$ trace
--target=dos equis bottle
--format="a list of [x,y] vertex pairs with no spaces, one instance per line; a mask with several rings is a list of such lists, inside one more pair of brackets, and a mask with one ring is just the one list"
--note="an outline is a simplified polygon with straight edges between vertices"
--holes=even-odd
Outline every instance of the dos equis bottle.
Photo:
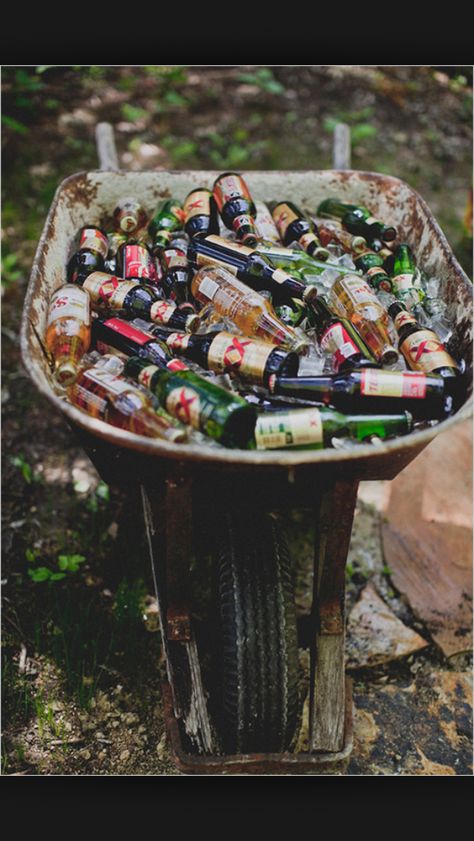
[[156,283],[156,273],[153,261],[148,247],[144,243],[130,242],[126,242],[119,246],[116,261],[117,271],[124,279],[144,281],[150,283]]
[[184,222],[184,229],[190,238],[219,232],[219,225],[216,205],[212,192],[202,187],[192,190],[186,197],[183,208]]
[[[244,336],[239,336],[223,331],[208,334],[192,335],[180,332],[172,332],[158,326],[149,325],[149,332],[164,342],[172,353],[194,361],[203,368],[218,373],[236,374],[247,381],[260,385],[267,385],[270,377],[275,374],[279,376],[295,376],[299,366],[299,358],[296,353],[287,351],[268,342]],[[146,325],[138,319],[140,328],[146,329]]]
[[363,368],[357,370],[347,371],[330,376],[297,377],[271,376],[269,383],[269,391],[274,394],[330,405],[343,412],[370,413],[395,413],[407,410],[417,419],[434,419],[444,417],[449,414],[452,408],[452,400],[445,387],[445,380],[439,375],[410,372],[379,370]]
[[327,247],[330,243],[334,243],[340,246],[347,253],[359,253],[367,249],[367,242],[365,238],[360,236],[355,236],[343,228],[342,224],[337,220],[333,219],[329,220],[320,218],[313,218],[313,222],[317,227],[319,238],[323,246]]
[[225,226],[236,234],[237,239],[251,246],[255,244],[258,238],[257,231],[255,226],[256,208],[245,181],[240,174],[233,172],[227,172],[218,176],[213,185],[213,195],[218,209]]
[[49,307],[45,341],[46,346],[51,355],[54,362],[54,376],[58,383],[65,386],[74,381],[78,373],[81,359],[89,348],[91,339],[90,314],[90,299],[88,294],[78,286],[70,284],[66,284],[55,292],[51,299]]
[[135,281],[122,280],[116,276],[100,272],[95,272],[85,277],[80,277],[77,282],[89,293],[93,308],[99,311],[123,311],[130,317],[142,317],[156,323],[170,326],[174,329],[194,331],[199,326],[200,320],[198,315],[194,313],[190,314],[179,310],[174,303],[161,299],[153,288]]
[[241,397],[211,383],[189,370],[171,371],[166,368],[159,367],[140,357],[133,357],[125,364],[124,373],[152,391],[168,413],[182,422],[192,426],[227,447],[253,448],[253,433],[256,419],[255,408],[251,406]]
[[458,364],[447,351],[434,331],[423,328],[414,317],[401,302],[394,302],[389,306],[388,313],[393,320],[399,337],[399,348],[404,357],[409,368],[429,374],[434,373],[448,379],[457,377],[460,373]]
[[140,230],[146,225],[147,219],[147,215],[140,202],[133,197],[124,197],[118,203],[113,213],[113,219],[116,230],[129,235]]
[[67,279],[69,283],[74,283],[79,274],[83,274],[97,270],[104,270],[104,262],[107,257],[109,249],[109,243],[106,233],[100,229],[94,226],[84,226],[79,232],[79,238],[78,247],[76,251],[72,256],[67,266]]
[[393,226],[388,226],[376,219],[366,207],[347,203],[334,198],[328,198],[320,203],[317,209],[317,215],[326,218],[340,220],[347,230],[354,234],[364,237],[370,243],[374,240],[379,238],[385,241],[390,241],[395,239],[397,232]]
[[273,219],[278,230],[282,241],[285,246],[289,246],[294,241],[298,242],[304,251],[317,259],[325,260],[329,257],[329,253],[327,249],[322,247],[315,224],[309,219],[305,215],[296,205],[289,201],[277,203],[273,202],[270,205]]
[[255,432],[257,449],[277,449],[290,447],[297,449],[319,449],[332,446],[332,438],[349,438],[360,442],[375,437],[383,439],[394,436],[406,434],[411,431],[413,424],[412,416],[407,412],[394,415],[344,415],[332,409],[314,407],[284,411],[264,412],[258,416]]
[[338,372],[364,367],[378,367],[378,363],[373,358],[368,348],[349,320],[341,316],[336,316],[329,306],[324,296],[318,296],[311,304],[309,311],[309,321],[315,328],[318,341],[323,352],[330,354],[333,369]]

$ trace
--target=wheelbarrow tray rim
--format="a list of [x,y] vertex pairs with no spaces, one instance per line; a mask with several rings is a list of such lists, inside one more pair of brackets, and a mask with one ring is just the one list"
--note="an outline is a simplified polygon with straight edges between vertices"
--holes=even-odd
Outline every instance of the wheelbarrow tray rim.
[[[440,433],[449,429],[472,416],[472,397],[452,416],[431,427],[373,445],[363,443],[347,449],[296,450],[247,450],[206,447],[199,444],[173,444],[157,439],[153,439],[122,430],[84,413],[65,400],[47,379],[35,378],[38,360],[31,347],[34,325],[29,318],[42,271],[43,253],[51,233],[55,212],[63,191],[90,176],[130,176],[130,171],[105,172],[100,170],[77,172],[65,178],[57,188],[37,247],[24,303],[21,327],[21,352],[24,366],[38,389],[56,409],[65,415],[73,425],[77,425],[87,432],[112,444],[160,458],[182,461],[233,465],[278,466],[289,467],[303,465],[354,463],[363,458],[376,462],[381,456],[422,449]],[[411,192],[424,209],[433,227],[441,248],[455,273],[468,285],[469,280],[456,259],[443,233],[424,200],[414,189],[398,178],[379,173],[355,170],[293,170],[290,174],[310,176],[321,172],[333,174],[345,179],[355,176],[361,180],[387,183],[395,190],[403,187]],[[135,171],[135,176],[185,175],[182,170]],[[195,171],[189,171],[208,179],[215,177],[212,170]],[[285,176],[285,172],[273,170],[268,171],[258,170],[259,175]]]

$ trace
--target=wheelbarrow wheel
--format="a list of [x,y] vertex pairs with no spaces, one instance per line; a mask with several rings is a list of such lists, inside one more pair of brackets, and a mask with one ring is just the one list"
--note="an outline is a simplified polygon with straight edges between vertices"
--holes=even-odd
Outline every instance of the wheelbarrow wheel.
[[295,731],[298,702],[298,656],[296,619],[292,570],[287,544],[278,522],[272,515],[226,515],[220,533],[216,564],[217,580],[218,646],[216,691],[219,701],[216,716],[223,748],[227,753],[278,752],[289,748]]

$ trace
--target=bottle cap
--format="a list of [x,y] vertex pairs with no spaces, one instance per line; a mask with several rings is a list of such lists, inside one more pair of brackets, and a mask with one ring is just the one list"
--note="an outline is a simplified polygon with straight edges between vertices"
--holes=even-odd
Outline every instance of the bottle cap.
[[185,327],[186,332],[195,333],[199,327],[201,322],[200,316],[194,312],[193,314],[189,315],[186,320]]
[[311,256],[315,259],[317,259],[324,262],[330,257],[330,254],[329,250],[323,247],[319,247],[314,250],[314,251]]
[[388,345],[389,346],[385,346],[381,354],[381,361],[382,365],[390,365],[394,364],[398,361],[399,355],[398,351],[392,346]]

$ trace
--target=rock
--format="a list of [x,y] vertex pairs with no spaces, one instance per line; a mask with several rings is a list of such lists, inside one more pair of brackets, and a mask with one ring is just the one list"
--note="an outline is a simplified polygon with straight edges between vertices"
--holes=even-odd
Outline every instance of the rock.
[[130,752],[129,750],[125,750],[121,752],[120,756],[120,760],[124,762],[128,761],[130,758]]
[[429,645],[420,635],[410,629],[399,620],[378,594],[373,585],[369,583],[363,591],[358,602],[351,611],[348,622],[348,636],[346,646],[347,667],[355,668],[379,665],[406,656]]

